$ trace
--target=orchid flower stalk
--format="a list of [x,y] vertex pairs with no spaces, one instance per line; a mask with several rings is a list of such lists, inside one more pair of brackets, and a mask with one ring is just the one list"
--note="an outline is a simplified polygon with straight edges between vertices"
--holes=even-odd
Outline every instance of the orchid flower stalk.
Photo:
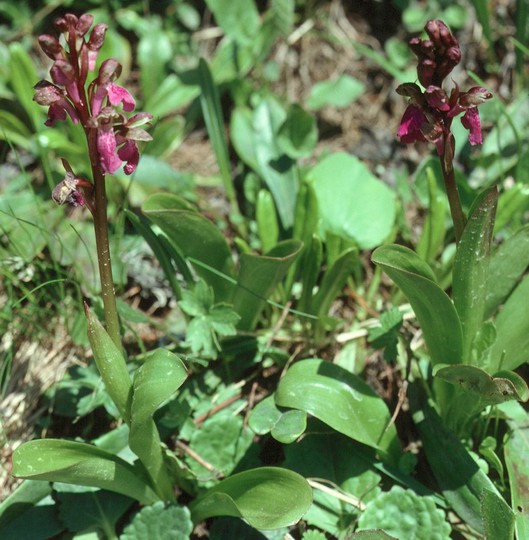
[[101,286],[107,332],[117,347],[121,348],[120,328],[112,275],[112,267],[109,246],[106,189],[106,174],[114,174],[122,165],[125,174],[131,175],[138,165],[139,157],[137,141],[147,141],[152,138],[141,126],[153,119],[149,113],[124,114],[134,112],[136,103],[129,91],[115,83],[123,69],[117,60],[110,58],[101,63],[96,77],[88,84],[88,74],[95,71],[98,53],[103,45],[107,28],[106,24],[93,24],[93,17],[87,13],[79,17],[72,14],[67,14],[54,22],[55,30],[64,36],[64,44],[55,36],[44,34],[39,37],[39,43],[43,51],[53,62],[50,71],[51,81],[43,80],[36,84],[34,100],[39,104],[48,107],[48,117],[45,124],[51,126],[69,117],[74,124],[81,123],[86,136],[91,166],[92,181],[78,177],[69,163],[63,160],[67,175],[54,190],[52,196],[58,203],[87,207],[93,215]]
[[473,87],[462,93],[455,82],[449,94],[443,87],[443,82],[461,60],[461,51],[457,40],[441,20],[433,20],[426,23],[425,30],[429,39],[412,38],[408,44],[418,59],[418,79],[423,89],[417,83],[406,83],[399,86],[396,92],[408,98],[408,104],[401,121],[398,132],[401,142],[407,144],[419,141],[426,141],[435,144],[440,159],[455,232],[456,242],[460,241],[466,222],[466,218],[462,208],[454,173],[453,162],[455,151],[455,140],[451,130],[453,119],[461,114],[462,125],[469,131],[469,141],[471,145],[482,144],[482,134],[478,106],[492,97],[491,92],[481,87]]

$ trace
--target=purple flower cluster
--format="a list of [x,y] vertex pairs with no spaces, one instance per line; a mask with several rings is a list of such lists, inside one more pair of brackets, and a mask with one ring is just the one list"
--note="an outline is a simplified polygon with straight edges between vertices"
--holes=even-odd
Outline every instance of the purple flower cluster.
[[426,24],[425,29],[429,39],[412,38],[409,45],[418,58],[417,72],[419,81],[424,88],[424,92],[416,83],[406,83],[399,86],[396,91],[410,100],[405,111],[397,133],[403,143],[412,143],[418,141],[427,141],[435,144],[440,156],[444,153],[445,143],[449,138],[453,118],[462,113],[461,123],[469,132],[469,142],[473,145],[482,143],[481,124],[477,106],[493,96],[487,89],[476,86],[465,92],[461,92],[456,84],[449,94],[442,88],[443,81],[460,61],[461,53],[458,42],[444,23],[439,20],[432,20]]
[[106,24],[97,24],[92,29],[93,17],[87,13],[79,17],[72,14],[67,14],[62,18],[57,19],[54,24],[57,31],[64,35],[65,48],[58,38],[47,34],[39,36],[39,44],[46,55],[54,61],[49,73],[53,82],[41,81],[35,86],[36,93],[34,99],[38,104],[49,107],[46,125],[53,127],[58,120],[65,120],[69,116],[74,123],[81,122],[88,137],[91,130],[97,130],[97,147],[99,165],[103,173],[113,174],[124,164],[124,174],[131,174],[137,167],[139,160],[137,141],[151,141],[151,137],[141,126],[152,120],[152,115],[140,112],[130,116],[123,114],[134,111],[136,103],[129,91],[115,83],[121,72],[122,66],[114,59],[105,60],[100,66],[97,77],[87,85],[88,74],[95,70],[98,52],[103,45],[107,28]]

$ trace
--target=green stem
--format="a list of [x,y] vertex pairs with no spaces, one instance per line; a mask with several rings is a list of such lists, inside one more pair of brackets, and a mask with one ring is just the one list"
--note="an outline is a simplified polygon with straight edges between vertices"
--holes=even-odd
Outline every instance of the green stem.
[[114,287],[109,243],[107,209],[107,203],[105,183],[105,176],[101,170],[98,158],[97,143],[97,130],[90,127],[87,131],[87,136],[94,186],[93,217],[100,278],[106,329],[112,340],[120,350],[122,349],[119,320]]
[[445,183],[445,187],[448,199],[454,227],[456,242],[458,245],[466,224],[466,218],[462,208],[453,167],[453,161],[455,142],[453,135],[451,134],[446,138],[443,155],[440,160]]

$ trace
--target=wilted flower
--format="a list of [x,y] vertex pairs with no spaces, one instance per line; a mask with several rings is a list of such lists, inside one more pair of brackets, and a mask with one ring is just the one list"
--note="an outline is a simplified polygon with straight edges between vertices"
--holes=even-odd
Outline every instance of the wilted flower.
[[444,153],[445,143],[451,132],[451,124],[454,117],[463,114],[461,120],[464,127],[469,130],[469,142],[473,145],[482,143],[481,125],[477,107],[486,100],[491,99],[492,95],[487,89],[475,86],[462,94],[456,84],[449,94],[442,88],[442,83],[461,59],[461,53],[458,42],[443,22],[435,20],[427,22],[425,29],[430,39],[424,40],[417,38],[410,39],[410,47],[418,57],[418,66],[417,71],[419,80],[424,88],[424,92],[416,83],[406,83],[398,87],[396,92],[410,99],[397,133],[403,143],[412,143],[418,141],[427,141],[435,144],[440,155]]
[[52,193],[52,197],[59,205],[69,204],[75,207],[87,204],[84,194],[85,189],[91,190],[92,184],[86,180],[76,177],[72,172],[67,171],[64,178],[54,189]]

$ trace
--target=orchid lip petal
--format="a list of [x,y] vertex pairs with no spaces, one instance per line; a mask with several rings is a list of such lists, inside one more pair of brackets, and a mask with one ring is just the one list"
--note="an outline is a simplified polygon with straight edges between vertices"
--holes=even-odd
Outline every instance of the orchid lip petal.
[[477,107],[470,107],[465,113],[461,119],[462,124],[465,128],[469,130],[469,141],[471,145],[482,144],[482,135],[480,119],[479,114]]

